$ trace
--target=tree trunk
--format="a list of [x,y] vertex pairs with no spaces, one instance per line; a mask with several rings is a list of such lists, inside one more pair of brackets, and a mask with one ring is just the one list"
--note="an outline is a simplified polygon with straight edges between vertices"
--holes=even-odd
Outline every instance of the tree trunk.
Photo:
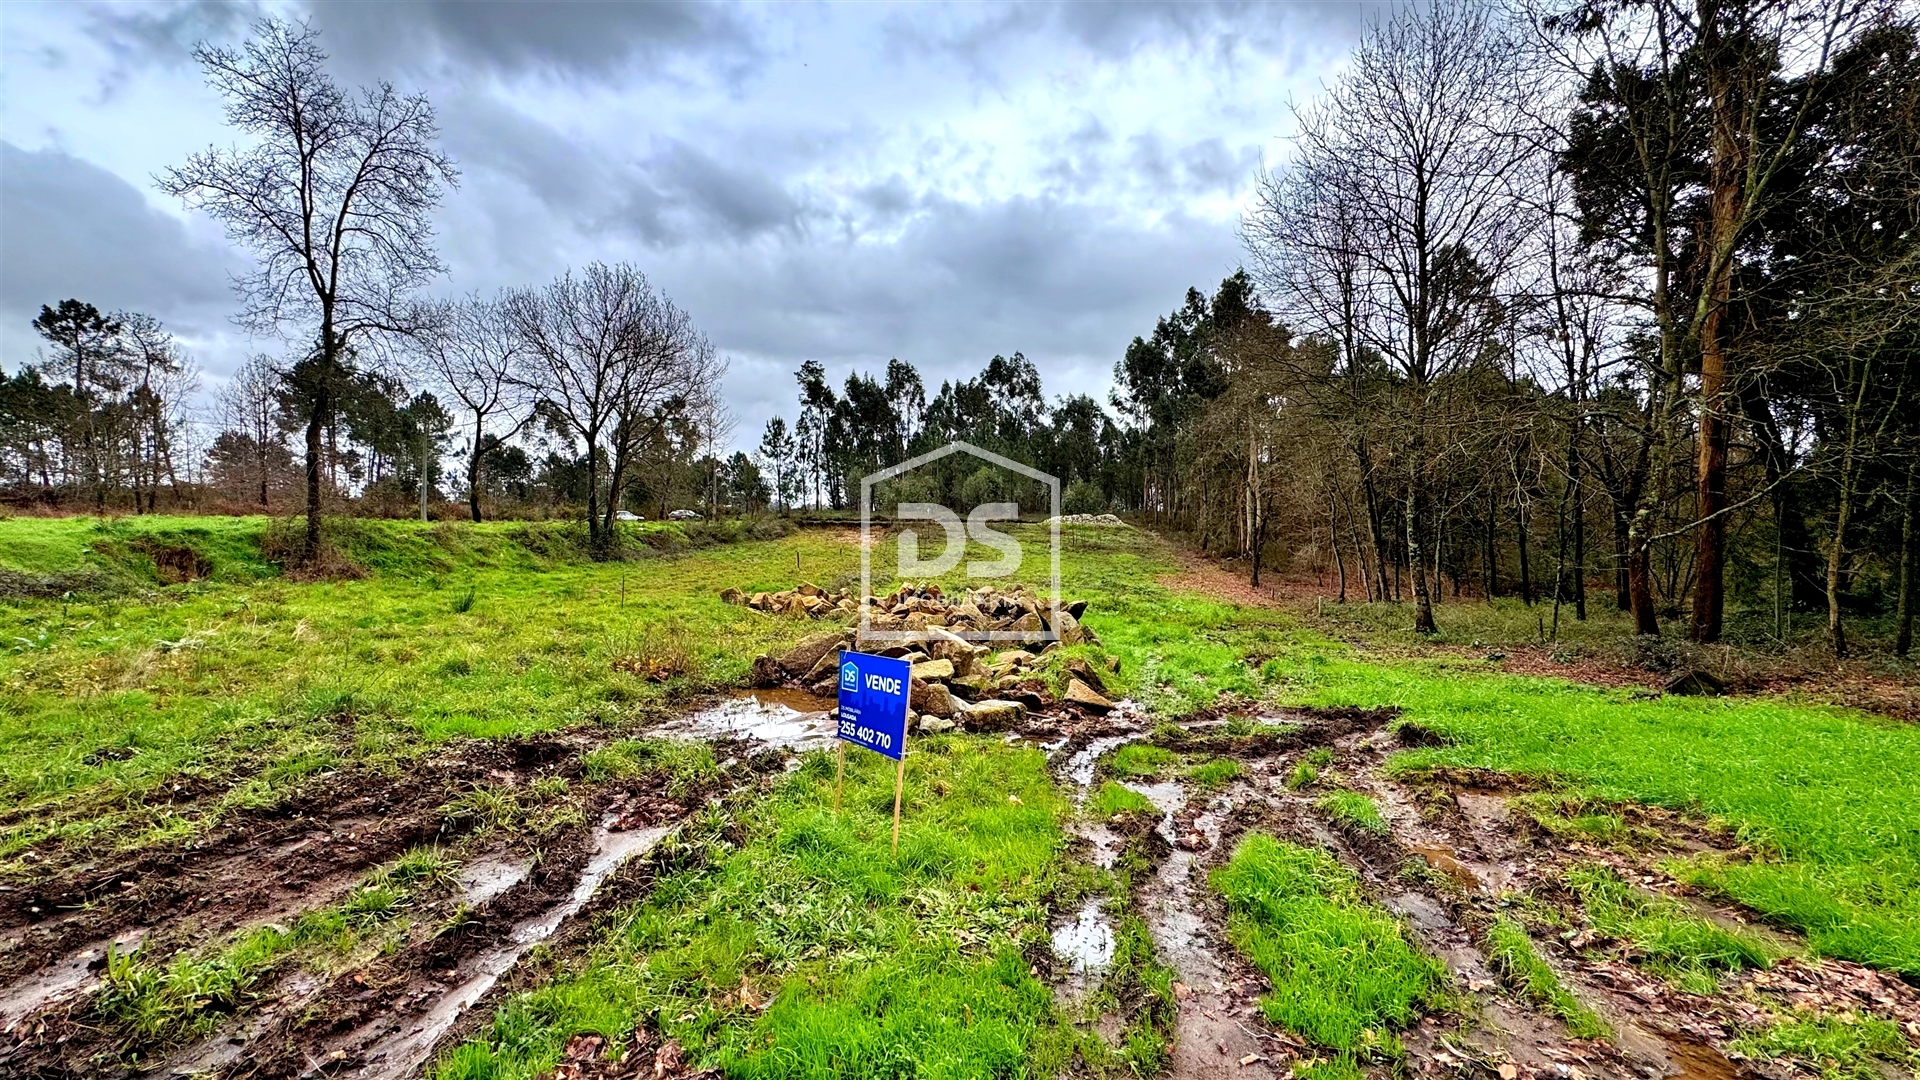
[[1377,590],[1382,601],[1388,598],[1387,554],[1383,534],[1380,503],[1374,486],[1370,452],[1363,437],[1357,442],[1355,452],[1359,466],[1370,537],[1376,564],[1376,575],[1380,586]]
[[1516,532],[1521,594],[1524,602],[1530,607],[1535,601],[1535,589],[1531,571],[1530,550],[1530,515],[1526,496],[1523,485],[1516,485]]
[[1836,659],[1843,659],[1849,655],[1840,603],[1840,593],[1845,539],[1851,511],[1852,492],[1850,478],[1844,474],[1850,470],[1850,462],[1843,465],[1843,474],[1836,509],[1834,529],[1827,560],[1826,585],[1829,642]]
[[1719,341],[1719,325],[1728,287],[1724,281],[1716,286],[1718,294],[1703,331],[1697,498],[1696,503],[1700,523],[1696,539],[1696,573],[1692,619],[1692,638],[1698,643],[1718,642],[1723,624],[1726,485],[1728,426],[1724,415],[1726,371],[1724,354]]
[[1417,483],[1410,483],[1406,501],[1407,511],[1406,531],[1409,569],[1416,605],[1414,630],[1419,633],[1431,634],[1437,632],[1419,532],[1424,515]]
[[1570,432],[1568,457],[1569,489],[1568,499],[1571,511],[1572,583],[1576,620],[1584,622],[1587,616],[1586,598],[1585,559],[1584,490],[1578,441],[1581,426],[1577,417]]
[[306,486],[306,516],[303,561],[310,564],[319,558],[321,548],[321,478],[323,451],[323,437],[331,410],[331,384],[334,365],[337,361],[339,344],[334,335],[330,317],[322,321],[322,366],[315,386],[306,436],[307,467]]
[[480,410],[475,410],[475,437],[470,458],[468,471],[470,516],[472,521],[477,523],[483,520],[480,495],[482,466],[482,428],[484,417]]
[[1263,506],[1257,506],[1255,511],[1256,529],[1252,544],[1251,565],[1251,585],[1258,587],[1263,552],[1266,526],[1266,517]]
[[1340,549],[1338,530],[1337,509],[1337,492],[1330,489],[1329,507],[1330,511],[1330,540],[1338,571],[1339,587],[1337,602],[1343,605],[1346,601],[1347,575],[1343,554]]
[[1920,454],[1910,458],[1907,470],[1900,535],[1901,550],[1898,575],[1898,593],[1896,599],[1896,631],[1894,651],[1897,656],[1906,657],[1912,645],[1915,558],[1914,543],[1916,463],[1920,463]]
[[1497,494],[1489,487],[1487,503],[1487,514],[1484,541],[1484,557],[1483,590],[1486,598],[1490,603],[1498,594],[1497,535]]
[[603,558],[607,553],[602,534],[599,512],[598,451],[597,430],[587,433],[588,451],[588,469],[587,516],[589,528],[589,544],[593,558]]

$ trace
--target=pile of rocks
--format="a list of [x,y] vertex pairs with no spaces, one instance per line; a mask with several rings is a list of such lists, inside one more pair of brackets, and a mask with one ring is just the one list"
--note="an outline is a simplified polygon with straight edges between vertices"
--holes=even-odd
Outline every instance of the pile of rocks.
[[[1050,671],[1050,657],[1065,644],[1098,644],[1098,636],[1078,621],[1086,603],[1062,604],[1057,616],[1025,589],[975,589],[948,599],[936,586],[905,586],[884,597],[868,597],[869,623],[875,629],[922,631],[926,639],[907,643],[860,639],[858,627],[811,636],[781,656],[759,656],[753,663],[752,680],[757,687],[795,684],[823,697],[837,696],[839,651],[849,649],[903,658],[911,665],[910,722],[925,733],[953,730],[998,731],[1020,726],[1030,714],[1063,704],[1100,714],[1114,707],[1102,677],[1118,671],[1118,660],[1109,656],[1101,665],[1072,656]],[[1012,648],[968,641],[954,630],[1040,630],[1058,628],[1060,641],[1039,641]],[[1058,676],[1065,689],[1056,694],[1049,676]]]
[[849,614],[857,610],[851,590],[844,588],[833,593],[810,583],[804,582],[793,589],[771,593],[761,592],[749,595],[737,588],[729,588],[722,591],[719,597],[726,603],[744,606],[767,613],[797,615],[813,618],[823,618]]
[[1036,596],[1023,585],[1004,590],[988,586],[947,597],[937,584],[904,584],[888,596],[866,598],[867,624],[872,630],[915,631],[942,628],[970,631],[994,631],[1036,634],[1055,628],[1062,644],[1099,643],[1097,636],[1078,622],[1087,605],[1085,601],[1062,602],[1056,615],[1051,601]]
[[1046,519],[1042,524],[1049,527],[1058,524],[1089,525],[1111,527],[1125,527],[1126,523],[1115,515],[1106,512],[1105,514],[1067,514]]

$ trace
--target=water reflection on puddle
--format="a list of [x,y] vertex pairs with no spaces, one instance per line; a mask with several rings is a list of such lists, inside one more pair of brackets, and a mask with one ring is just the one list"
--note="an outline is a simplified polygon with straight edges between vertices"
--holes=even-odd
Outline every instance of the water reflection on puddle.
[[837,702],[800,691],[773,689],[744,692],[714,705],[663,724],[654,731],[664,737],[696,740],[753,739],[771,747],[804,750],[826,747],[832,744],[835,728],[832,712]]
[[1068,967],[1061,987],[1073,998],[1082,997],[1096,986],[1099,976],[1111,963],[1115,950],[1115,937],[1111,922],[1097,899],[1089,899],[1073,919],[1054,927],[1052,934],[1052,947],[1055,954]]

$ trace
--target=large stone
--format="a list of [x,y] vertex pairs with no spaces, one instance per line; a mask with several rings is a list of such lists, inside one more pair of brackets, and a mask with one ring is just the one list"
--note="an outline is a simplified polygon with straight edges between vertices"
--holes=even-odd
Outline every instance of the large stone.
[[1036,633],[1045,629],[1043,622],[1036,613],[1029,611],[1022,615],[1011,624],[1010,629],[1023,633]]
[[969,700],[974,700],[984,697],[988,692],[988,681],[985,676],[976,674],[953,677],[946,685],[954,695]]
[[918,729],[919,733],[930,735],[953,731],[958,725],[951,719],[935,716],[923,716],[919,722]]
[[1068,645],[1079,644],[1087,640],[1087,633],[1071,613],[1063,610],[1059,614],[1054,627],[1057,633],[1059,641]]
[[1065,701],[1085,708],[1091,711],[1104,714],[1113,707],[1113,703],[1079,678],[1070,678],[1065,695]]
[[1003,730],[1018,724],[1026,714],[1026,708],[1018,702],[1006,700],[991,699],[967,705],[962,715],[969,730],[990,732]]
[[936,682],[921,682],[917,680],[911,684],[910,699],[911,707],[923,714],[940,717],[951,717],[960,707],[946,685]]
[[955,674],[953,662],[942,659],[935,659],[914,664],[911,669],[911,674],[914,679],[923,681],[944,680],[952,678]]
[[1076,600],[1065,605],[1065,611],[1076,619],[1081,618],[1087,606],[1087,601],[1083,600]]
[[800,676],[811,671],[823,656],[838,649],[844,640],[844,635],[839,632],[812,635],[802,640],[780,658],[780,662],[790,676]]
[[825,595],[824,590],[817,586],[809,582],[802,582],[797,586],[795,591],[802,596],[820,597]]
[[948,630],[931,628],[928,649],[933,658],[948,660],[953,664],[956,675],[967,675],[974,669],[976,659],[987,650],[969,642]]
[[1102,696],[1108,692],[1103,680],[1089,663],[1082,658],[1075,657],[1067,659],[1063,666],[1068,675],[1084,683]]
[[731,587],[721,591],[719,597],[725,603],[732,605],[743,605],[747,604],[747,597],[741,589]]
[[800,680],[809,686],[824,679],[828,679],[836,675],[840,660],[840,649],[834,648],[824,653]]
[[786,681],[789,675],[780,662],[771,656],[761,655],[752,660],[749,678],[751,685],[758,688],[765,688],[777,686]]

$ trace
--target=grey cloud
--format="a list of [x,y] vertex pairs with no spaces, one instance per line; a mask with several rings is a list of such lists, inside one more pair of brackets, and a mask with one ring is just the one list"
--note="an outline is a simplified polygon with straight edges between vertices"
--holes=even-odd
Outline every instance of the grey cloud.
[[770,252],[701,250],[660,267],[655,277],[714,332],[716,340],[734,359],[726,391],[740,422],[735,443],[750,444],[769,415],[793,416],[795,370],[804,358],[824,358],[836,383],[855,370],[875,371],[895,355],[917,365],[929,385],[974,375],[993,354],[1023,351],[1040,368],[1049,396],[1085,392],[1103,401],[1110,370],[1132,335],[1150,331],[1156,317],[1175,305],[1188,285],[1210,287],[1237,266],[1238,248],[1232,223],[1172,216],[1152,227],[1107,208],[1047,199],[1018,199],[978,205],[929,198],[897,240],[886,243],[853,242],[788,246]]
[[1251,146],[1232,149],[1220,137],[1211,137],[1171,150],[1158,133],[1146,133],[1130,139],[1126,168],[1131,174],[1145,181],[1150,190],[1163,197],[1199,194],[1231,193],[1249,181],[1259,163],[1259,149]]
[[453,99],[444,111],[446,145],[470,176],[488,170],[517,182],[553,211],[583,229],[631,229],[654,245],[675,245],[698,237],[737,240],[799,227],[804,212],[801,203],[763,168],[721,159],[681,140],[656,139],[646,157],[631,162],[612,158],[603,147],[582,145],[543,121],[487,95],[475,94]]
[[176,5],[94,6],[87,13],[92,38],[106,48],[113,61],[101,80],[103,96],[110,98],[137,70],[145,67],[176,68],[191,64],[193,47],[201,40],[226,40],[239,32],[259,14],[255,4],[226,2],[222,0],[196,0]]
[[27,151],[5,141],[0,146],[0,308],[10,321],[37,311],[39,306],[73,295],[106,309],[143,309],[165,319],[184,310],[228,305],[232,301],[225,274],[229,258],[224,252],[194,243],[180,221],[148,205],[139,191],[113,173],[57,150]]
[[489,94],[474,93],[452,98],[440,109],[445,145],[464,170],[489,169],[515,179],[549,206],[564,206],[591,213],[611,202],[612,176],[605,155],[578,144],[547,123],[505,104]]
[[615,3],[579,2],[463,2],[430,0],[412,3],[311,3],[312,15],[341,53],[351,52],[356,64],[368,66],[415,63],[436,52],[455,65],[472,66],[515,74],[536,73],[603,78],[628,72],[657,73],[679,55],[719,64],[736,76],[762,54],[753,27],[735,4],[683,2]]
[[1149,42],[1173,37],[1226,50],[1242,42],[1266,49],[1291,32],[1334,32],[1356,37],[1362,20],[1387,5],[1373,0],[1321,0],[1284,4],[1213,0],[1060,0],[1014,6],[958,9],[970,15],[986,10],[984,18],[957,24],[930,17],[924,7],[891,16],[887,24],[889,40],[897,48],[911,51],[948,53],[961,59],[981,75],[989,77],[998,54],[1014,39],[1056,34],[1105,59],[1124,59]]
[[[539,73],[602,79],[629,71],[658,72],[680,55],[715,63],[736,78],[763,54],[752,26],[736,5],[665,0],[644,3],[542,2],[535,0],[492,0],[476,3],[447,0],[389,3],[308,0],[304,11],[324,33],[323,44],[345,73],[364,77],[439,60],[463,69],[514,74]],[[104,43],[116,61],[104,84],[109,92],[139,67],[171,67],[187,62],[196,41],[236,39],[261,10],[256,3],[196,0],[185,5],[96,6],[87,13],[96,38]]]
[[744,239],[799,224],[801,205],[777,182],[759,169],[736,163],[725,163],[686,143],[669,139],[643,168],[661,207],[675,211],[686,220],[667,235],[710,234],[709,225],[731,239]]

